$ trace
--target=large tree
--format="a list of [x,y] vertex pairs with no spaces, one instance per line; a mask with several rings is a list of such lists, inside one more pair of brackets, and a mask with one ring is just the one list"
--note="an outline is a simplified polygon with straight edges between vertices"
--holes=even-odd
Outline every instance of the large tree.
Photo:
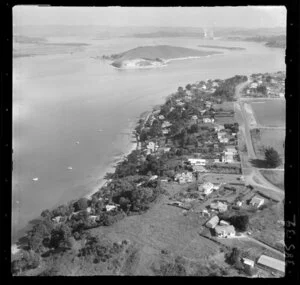
[[279,154],[275,149],[271,147],[266,147],[264,153],[265,151],[265,159],[269,167],[270,167],[274,168],[278,166],[282,163],[282,160]]

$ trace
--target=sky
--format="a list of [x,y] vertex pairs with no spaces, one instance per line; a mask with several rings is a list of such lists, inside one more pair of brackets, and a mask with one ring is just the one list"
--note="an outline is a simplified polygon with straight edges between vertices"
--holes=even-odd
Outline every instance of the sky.
[[154,26],[199,27],[210,27],[212,26],[256,28],[262,27],[266,28],[273,27],[286,27],[286,10],[284,6],[270,6],[220,7],[62,7],[20,6],[13,7],[13,25],[92,25],[115,26]]

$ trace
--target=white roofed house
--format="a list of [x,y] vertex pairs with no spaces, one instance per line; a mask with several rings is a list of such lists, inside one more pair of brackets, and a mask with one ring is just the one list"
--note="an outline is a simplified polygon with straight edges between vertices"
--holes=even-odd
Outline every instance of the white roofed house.
[[117,208],[117,206],[115,205],[106,205],[105,207],[107,212],[111,211]]
[[207,164],[207,160],[205,159],[195,158],[192,158],[188,159],[188,160],[192,166],[197,165],[201,166],[205,166]]
[[215,228],[219,222],[219,217],[217,216],[215,216],[211,218],[206,224],[207,227],[210,228]]
[[96,220],[100,217],[96,215],[90,215],[88,218],[88,220],[94,223],[96,222]]
[[254,267],[255,263],[253,260],[246,258],[242,258],[242,259],[244,266],[249,268],[250,269]]
[[207,196],[208,195],[212,193],[214,189],[214,184],[210,182],[206,182],[203,184],[198,186],[198,190],[203,192],[203,194]]
[[155,180],[159,177],[156,175],[154,175],[150,177],[149,180],[150,181]]
[[158,146],[155,142],[150,141],[147,146],[147,149],[151,151],[149,152],[155,152],[157,150]]
[[188,172],[184,173],[184,172],[182,173],[177,173],[174,178],[175,181],[178,181],[179,184],[187,183],[191,183],[193,180],[193,176],[192,172]]
[[250,84],[250,88],[257,88],[258,87],[258,83],[257,82],[253,82]]
[[226,238],[235,236],[235,228],[231,225],[226,225],[222,226],[220,225],[216,225],[214,229],[217,237],[222,238]]
[[183,102],[179,102],[175,104],[178,106],[184,106],[186,104]]
[[215,131],[218,132],[224,129],[224,125],[216,124],[214,127]]
[[164,120],[166,118],[162,115],[160,115],[158,117],[160,120]]
[[191,119],[195,124],[197,122],[198,118],[198,116],[197,115],[193,115],[191,118]]
[[208,110],[200,110],[200,114],[203,116],[206,112]]
[[260,198],[256,196],[254,196],[250,202],[251,205],[258,208],[262,206],[264,203],[264,199],[262,198]]
[[63,217],[61,216],[57,216],[53,218],[52,217],[52,221],[56,223],[59,223],[63,221]]
[[164,128],[168,128],[173,125],[168,121],[164,121],[161,126],[164,130]]
[[233,153],[229,152],[227,152],[225,151],[222,156],[222,162],[227,163],[233,163],[234,161],[234,157]]
[[211,203],[210,206],[211,209],[218,210],[219,212],[223,212],[227,211],[228,207],[228,205],[219,201],[217,202]]
[[203,119],[203,123],[214,123],[214,118],[206,117],[204,118]]

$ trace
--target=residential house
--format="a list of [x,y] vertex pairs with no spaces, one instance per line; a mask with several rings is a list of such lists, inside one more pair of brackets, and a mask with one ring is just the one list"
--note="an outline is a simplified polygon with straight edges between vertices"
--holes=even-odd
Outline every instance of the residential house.
[[164,152],[165,153],[170,151],[172,149],[169,147],[163,147],[159,149],[163,151],[161,152]]
[[166,118],[162,115],[160,115],[158,117],[160,120],[164,120]]
[[219,83],[214,81],[212,84],[212,87],[218,87],[219,85]]
[[242,201],[237,201],[236,204],[238,207],[241,207],[243,203]]
[[182,172],[184,173],[177,173],[174,178],[174,180],[179,182],[179,184],[187,183],[191,183],[193,180],[193,176],[192,172],[184,172],[186,173]]
[[222,238],[232,237],[235,236],[235,228],[231,225],[226,225],[222,226],[216,225],[214,229],[217,237]]
[[225,148],[227,153],[228,152],[229,152],[233,154],[233,155],[237,155],[238,152],[236,148],[234,147],[236,146],[226,146]]
[[90,215],[88,218],[88,220],[94,223],[96,222],[96,220],[100,217],[96,215]]
[[179,102],[175,105],[180,106],[182,106],[186,104],[183,102]]
[[224,125],[216,124],[214,127],[215,131],[218,132],[224,129]]
[[203,117],[203,123],[214,123],[214,118],[205,117],[204,119]]
[[210,101],[206,101],[205,104],[206,108],[209,108],[207,109],[211,108],[213,103]]
[[91,207],[88,207],[86,210],[87,213],[91,213],[92,209]]
[[250,84],[250,88],[257,88],[258,87],[258,83],[257,82],[253,82]]
[[58,223],[62,222],[63,218],[62,216],[57,216],[53,218],[52,217],[52,221],[56,223]]
[[193,158],[192,158],[188,159],[188,160],[192,166],[196,165],[205,166],[207,162],[207,160],[205,159]]
[[264,268],[266,268],[277,271],[277,272],[284,273],[285,271],[285,262],[271,257],[265,255],[261,255],[257,262],[257,264],[263,267]]
[[222,156],[222,162],[225,163],[232,163],[234,162],[234,158],[233,158],[234,156],[232,152],[227,152],[225,151]]
[[264,204],[264,199],[262,198],[260,198],[256,196],[254,196],[250,202],[251,205],[258,208]]
[[151,151],[149,152],[155,152],[157,150],[158,146],[155,142],[150,141],[147,146],[147,149]]
[[187,96],[185,97],[189,96],[188,97],[192,96],[192,94],[191,90],[186,90],[186,91]]
[[208,217],[210,216],[210,214],[207,209],[204,209],[200,211],[201,216]]
[[222,143],[228,143],[229,142],[229,138],[226,136],[222,136],[224,137],[219,138],[219,142]]
[[200,110],[200,114],[203,116],[206,112],[208,110]]
[[227,226],[231,224],[226,221],[222,220],[219,222],[219,225],[223,226]]
[[198,118],[197,115],[194,115],[191,117],[192,121],[197,122]]
[[220,163],[221,162],[219,158],[215,159],[214,158],[214,163]]
[[249,269],[253,268],[255,264],[256,263],[252,260],[247,258],[242,258],[242,261],[245,267]]
[[117,208],[117,206],[115,205],[106,205],[105,207],[107,212],[111,211]]
[[162,132],[165,136],[166,135],[169,133],[169,130],[167,129],[163,129]]
[[210,228],[215,228],[219,222],[219,217],[217,216],[215,216],[211,218],[206,224],[207,227]]
[[164,121],[161,126],[164,130],[164,128],[168,128],[173,125],[168,121]]
[[192,168],[193,168],[193,172],[198,172],[202,173],[203,172],[207,172],[207,170],[201,165],[193,165]]
[[198,190],[204,192],[202,193],[206,196],[212,193],[214,189],[214,184],[210,182],[206,182],[203,184],[198,186]]
[[211,203],[210,206],[211,209],[218,210],[219,212],[223,212],[227,211],[228,207],[228,205],[219,201],[217,202]]
[[149,180],[150,181],[155,180],[159,177],[156,175],[154,175],[150,177]]

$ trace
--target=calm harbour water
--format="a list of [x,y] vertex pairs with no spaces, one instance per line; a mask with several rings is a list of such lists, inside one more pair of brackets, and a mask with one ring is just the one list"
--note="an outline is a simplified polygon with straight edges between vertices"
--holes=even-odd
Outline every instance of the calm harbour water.
[[[85,42],[91,44],[83,51],[70,54],[51,55],[17,58],[13,60],[13,167],[13,237],[27,222],[40,214],[42,210],[85,195],[97,187],[109,166],[113,165],[116,159],[132,148],[132,139],[131,132],[135,125],[140,114],[155,105],[163,103],[166,96],[177,90],[178,86],[205,79],[226,78],[239,74],[249,74],[259,72],[272,72],[285,69],[284,51],[280,49],[271,49],[255,43],[220,41],[208,41],[185,38],[151,39],[120,38],[104,40],[95,40],[91,38],[48,38],[53,41],[72,41]],[[166,67],[156,69],[134,70],[117,70],[104,61],[91,57],[120,52],[139,46],[165,44],[194,48],[201,44],[236,46],[246,47],[246,51],[227,51],[222,55],[172,62]],[[32,177],[38,177],[39,181],[33,182]],[[67,170],[70,165],[73,169]]]

